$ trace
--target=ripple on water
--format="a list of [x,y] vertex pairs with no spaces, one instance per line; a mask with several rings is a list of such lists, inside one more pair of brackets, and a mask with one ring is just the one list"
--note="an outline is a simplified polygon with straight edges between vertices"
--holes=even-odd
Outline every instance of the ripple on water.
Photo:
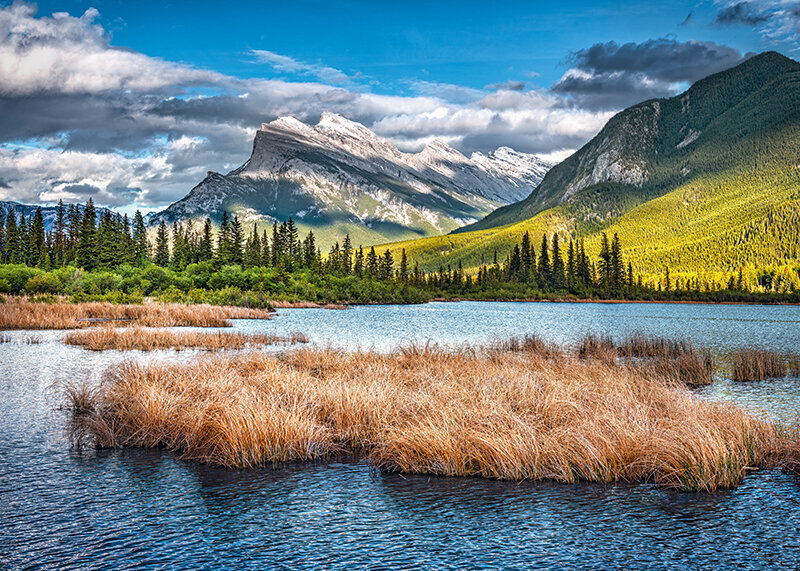
[[[3,524],[0,559],[4,567],[135,568],[305,567],[322,568],[427,567],[572,567],[795,568],[800,547],[800,478],[772,471],[749,475],[738,489],[714,494],[679,494],[646,485],[569,485],[396,475],[377,472],[361,461],[341,460],[260,470],[232,471],[183,462],[159,450],[70,451],[64,436],[65,413],[55,410],[58,395],[51,388],[55,380],[99,379],[104,369],[131,356],[114,352],[94,353],[60,344],[61,332],[41,332],[41,345],[24,345],[25,332],[12,332],[12,342],[0,345],[0,414],[0,520]],[[536,332],[554,341],[568,342],[591,330],[619,334],[637,329],[665,335],[689,331],[696,342],[722,352],[763,338],[775,349],[800,346],[799,308],[755,308],[751,306],[703,306],[508,304],[435,304],[413,307],[372,307],[341,311],[291,310],[268,322],[237,322],[237,330],[304,331],[319,343],[335,342],[385,347],[403,340],[433,338],[446,343],[479,342],[510,334]],[[739,385],[720,379],[703,394],[750,404],[779,417],[797,409],[799,381]],[[191,359],[192,353],[159,352],[139,359]]]

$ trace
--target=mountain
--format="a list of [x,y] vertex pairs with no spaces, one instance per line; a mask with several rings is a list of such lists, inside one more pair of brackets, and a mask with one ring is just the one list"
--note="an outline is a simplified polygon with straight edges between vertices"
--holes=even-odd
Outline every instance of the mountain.
[[600,230],[618,233],[637,271],[658,273],[666,266],[683,271],[731,270],[747,263],[762,267],[800,258],[800,64],[773,51],[750,58],[737,66],[699,81],[683,93],[672,98],[647,101],[620,112],[585,146],[549,171],[537,188],[524,200],[498,209],[482,220],[448,235],[394,246],[408,248],[427,269],[459,261],[471,268],[492,257],[495,249],[503,256],[523,232],[560,232],[564,238],[584,236],[591,247],[596,247]]
[[[58,206],[45,206],[25,204],[12,201],[0,201],[0,215],[4,221],[9,211],[14,210],[18,220],[21,213],[23,213],[28,221],[34,216],[37,208],[41,208],[45,228],[48,232],[56,221]],[[96,207],[96,216],[98,220],[104,213],[107,209],[100,207]],[[74,204],[82,215],[85,205],[81,204]],[[69,204],[64,204],[65,215],[69,206]]]
[[235,213],[246,222],[284,220],[293,217],[302,230],[313,229],[323,246],[350,234],[355,243],[369,244],[445,233],[481,218],[498,207],[524,198],[536,187],[550,166],[538,157],[503,147],[487,154],[473,153],[469,158],[442,142],[434,141],[415,154],[401,152],[392,144],[362,125],[331,113],[323,113],[317,125],[308,125],[288,116],[262,125],[256,134],[250,158],[240,167],[224,175],[212,172],[182,199],[149,218],[149,224],[210,218],[218,222],[224,210]]

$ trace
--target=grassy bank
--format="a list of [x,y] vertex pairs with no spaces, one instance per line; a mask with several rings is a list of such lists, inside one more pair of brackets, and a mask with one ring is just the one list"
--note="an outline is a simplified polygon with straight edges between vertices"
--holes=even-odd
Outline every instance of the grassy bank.
[[204,356],[184,365],[126,363],[111,370],[99,390],[76,387],[70,390],[75,443],[88,442],[104,447],[166,447],[184,458],[234,468],[269,465],[285,461],[312,460],[343,452],[365,455],[373,466],[390,471],[449,476],[476,476],[500,479],[610,482],[619,481],[648,482],[682,490],[712,490],[736,486],[749,469],[790,464],[798,455],[798,440],[732,406],[703,401],[682,385],[676,376],[653,368],[608,363],[592,358],[579,359],[561,351],[524,340],[489,348],[447,351],[432,347],[399,349],[389,354],[366,352],[351,353],[305,348],[274,356],[256,352],[224,357]]
[[299,333],[283,336],[272,334],[248,334],[224,332],[209,333],[205,332],[160,330],[146,329],[135,326],[122,329],[110,327],[95,328],[70,333],[64,338],[65,343],[80,346],[93,351],[114,350],[133,350],[150,351],[160,349],[169,349],[180,350],[193,348],[211,351],[228,350],[238,350],[246,348],[256,348],[274,345],[291,345],[308,342],[308,337]]
[[45,329],[66,329],[81,328],[112,320],[116,325],[133,325],[155,327],[189,326],[200,327],[226,327],[231,325],[230,319],[269,319],[272,314],[269,310],[227,306],[191,305],[147,301],[141,304],[116,304],[105,302],[67,303],[62,302],[50,303],[33,302],[21,297],[8,297],[0,307],[0,330]]

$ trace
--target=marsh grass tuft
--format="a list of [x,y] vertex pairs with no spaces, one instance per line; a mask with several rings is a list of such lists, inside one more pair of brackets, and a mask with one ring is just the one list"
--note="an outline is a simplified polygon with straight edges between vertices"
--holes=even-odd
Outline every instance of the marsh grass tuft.
[[130,350],[150,351],[160,349],[184,350],[190,348],[197,348],[211,351],[228,350],[236,350],[274,345],[290,345],[308,342],[308,337],[298,332],[283,336],[275,334],[248,334],[224,332],[208,332],[156,330],[134,326],[125,328],[102,327],[73,332],[66,335],[64,341],[68,344],[81,346],[89,350],[100,351],[112,349],[121,351]]
[[672,379],[630,364],[610,365],[601,360],[576,358],[566,354],[556,359],[534,358],[525,350],[446,349],[433,345],[416,345],[386,354],[362,351],[351,353],[315,348],[301,348],[274,355],[260,352],[200,356],[188,364],[126,363],[111,369],[97,392],[73,397],[74,432],[91,435],[96,446],[164,447],[187,459],[235,468],[269,465],[289,460],[308,460],[342,452],[364,455],[373,466],[389,471],[450,476],[477,476],[496,479],[612,482],[617,481],[651,482],[682,490],[712,490],[736,486],[750,468],[776,465],[790,457],[791,440],[780,440],[774,427],[730,405],[704,401]]
[[782,357],[777,353],[761,349],[748,349],[738,351],[732,355],[733,369],[733,373],[732,377],[734,381],[759,381],[771,378],[778,378],[782,377],[786,374],[787,368]]
[[608,365],[612,366],[616,364],[618,352],[616,345],[612,337],[608,336],[601,336],[593,334],[587,334],[580,342],[578,346],[577,352],[579,359],[592,359],[601,361]]
[[141,305],[125,305],[102,302],[76,303],[35,303],[19,297],[9,297],[3,307],[0,317],[0,330],[49,329],[68,329],[88,327],[98,323],[111,321],[120,325],[134,325],[154,327],[190,326],[201,327],[226,327],[231,325],[229,319],[269,319],[272,315],[269,310],[238,307],[147,302]]
[[677,339],[672,339],[649,335],[639,332],[637,332],[625,338],[618,348],[618,354],[623,357],[654,357],[675,358],[694,354],[695,350],[691,342],[687,340]]

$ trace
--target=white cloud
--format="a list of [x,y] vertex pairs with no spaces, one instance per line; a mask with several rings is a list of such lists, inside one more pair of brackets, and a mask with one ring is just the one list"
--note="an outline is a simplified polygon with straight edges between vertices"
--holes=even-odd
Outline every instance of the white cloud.
[[293,74],[307,75],[315,77],[324,82],[333,83],[344,83],[350,80],[349,76],[339,69],[319,64],[311,64],[297,60],[288,56],[279,54],[271,51],[253,49],[249,53],[254,56],[258,62],[267,64],[277,71],[284,73]]
[[15,3],[0,11],[0,94],[19,96],[45,92],[72,93],[95,93],[111,90],[129,89],[140,91],[151,91],[177,85],[189,86],[215,84],[225,78],[220,74],[160,60],[132,51],[112,47],[103,28],[93,23],[99,13],[92,7],[79,18],[63,13],[57,13],[50,17],[35,18],[35,6],[23,3]]
[[611,114],[576,109],[557,96],[542,90],[523,91],[518,84],[499,84],[494,92],[435,82],[409,82],[413,96],[381,95],[362,90],[345,72],[322,64],[310,64],[267,50],[253,50],[252,55],[278,72],[306,76],[317,81],[289,81],[277,79],[242,79],[155,58],[111,45],[106,31],[95,23],[98,14],[93,8],[80,17],[61,14],[38,18],[34,6],[19,3],[0,9],[0,104],[5,114],[0,121],[0,197],[28,202],[94,199],[100,205],[162,207],[182,197],[211,170],[226,172],[246,161],[256,127],[283,114],[314,123],[323,111],[333,111],[364,124],[406,150],[416,150],[435,139],[442,139],[466,153],[506,145],[552,157],[570,153],[596,133]]

